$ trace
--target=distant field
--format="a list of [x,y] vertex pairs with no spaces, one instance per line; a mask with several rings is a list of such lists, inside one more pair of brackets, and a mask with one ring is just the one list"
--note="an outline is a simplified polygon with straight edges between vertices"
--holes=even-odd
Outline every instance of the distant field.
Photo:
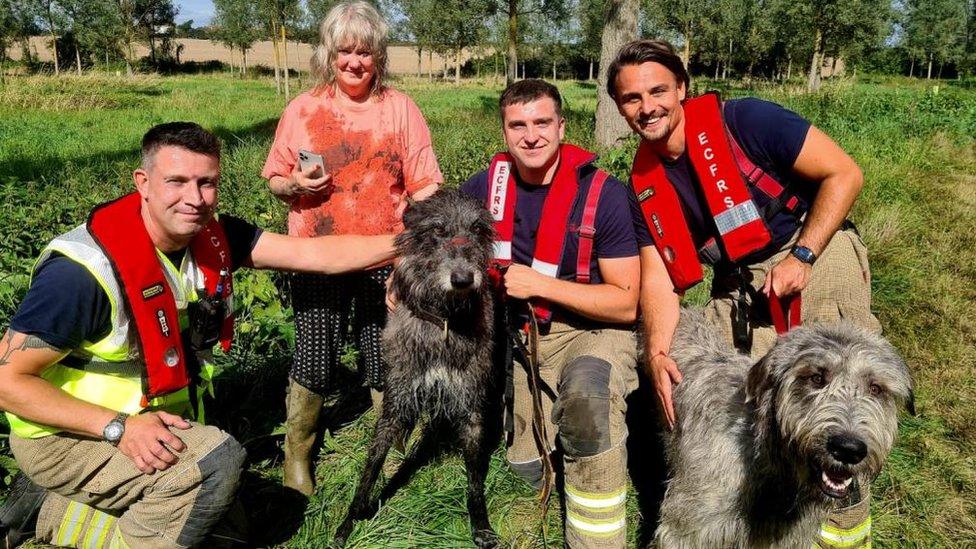
[[[394,74],[417,74],[419,60],[423,74],[427,74],[429,70],[436,73],[443,70],[446,65],[453,66],[453,57],[445,58],[437,54],[424,53],[422,58],[418,60],[417,50],[413,47],[400,45],[390,45],[388,49],[388,57],[389,71]],[[179,57],[182,62],[200,62],[217,61],[238,66],[242,63],[240,51],[232,51],[221,43],[203,39],[174,38],[175,47],[182,46]],[[296,41],[289,41],[287,45],[288,55],[288,65],[293,71],[308,71],[313,50],[312,45]],[[246,55],[249,68],[261,65],[265,67],[273,67],[275,62],[272,41],[256,41]],[[49,37],[37,36],[30,39],[32,53],[38,61],[50,63],[54,61]],[[150,56],[150,49],[141,42],[134,46],[135,57],[140,58]],[[22,51],[19,45],[12,45],[7,52],[10,59],[17,61],[22,59]],[[66,71],[73,71],[73,57],[67,61]],[[462,60],[467,61],[472,55],[466,51]]]
[[[918,417],[902,417],[899,443],[872,489],[876,546],[976,547],[976,270],[976,91],[943,81],[937,88],[906,79],[830,82],[820,94],[805,96],[792,87],[766,86],[755,88],[699,80],[697,88],[718,87],[731,96],[751,94],[785,103],[834,137],[863,167],[867,183],[853,215],[871,251],[876,310],[888,336],[905,356],[917,380]],[[220,208],[273,228],[283,228],[285,209],[270,196],[259,174],[283,105],[269,81],[212,76],[126,79],[88,76],[61,78],[9,78],[0,91],[0,326],[4,326],[27,288],[29,267],[46,240],[80,222],[93,205],[128,191],[142,133],[152,124],[174,120],[196,120],[221,136],[225,144]],[[246,444],[252,461],[242,495],[251,515],[257,544],[317,548],[330,538],[350,501],[372,428],[366,393],[348,389],[356,384],[351,374],[338,381],[327,412],[317,474],[320,489],[305,506],[279,490],[284,385],[292,337],[285,276],[250,272],[238,279],[241,301],[238,344],[224,363],[212,417]],[[457,457],[443,456],[422,469],[384,505],[374,520],[359,523],[349,547],[469,547],[463,466]],[[408,80],[395,84],[415,98],[428,119],[440,164],[449,184],[454,186],[485,165],[501,144],[495,107],[499,88],[471,81],[459,86]],[[488,482],[489,511],[497,531],[513,547],[561,546],[560,510],[554,503],[543,534],[534,493],[506,470],[500,453],[495,456]],[[631,403],[636,444],[630,452],[636,487],[629,503],[630,541],[636,545],[653,527],[644,497],[652,493],[645,479],[660,469],[651,452],[649,394],[638,394]],[[567,140],[592,147],[595,91],[591,83],[559,82],[566,97]],[[625,178],[635,142],[603,155],[603,165]],[[0,448],[0,467],[13,467],[5,448]]]

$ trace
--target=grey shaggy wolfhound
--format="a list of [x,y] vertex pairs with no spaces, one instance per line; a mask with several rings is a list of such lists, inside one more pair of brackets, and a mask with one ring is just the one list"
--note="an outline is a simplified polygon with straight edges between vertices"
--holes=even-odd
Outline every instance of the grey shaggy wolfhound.
[[389,365],[382,409],[360,482],[347,516],[336,535],[337,544],[342,545],[352,530],[353,522],[367,513],[370,494],[391,444],[408,434],[422,414],[430,416],[429,428],[444,428],[456,434],[464,457],[468,478],[467,501],[473,539],[478,547],[495,547],[498,540],[489,523],[484,494],[484,485],[490,457],[499,436],[497,398],[491,398],[496,386],[493,352],[494,317],[491,285],[487,276],[494,231],[489,213],[479,202],[451,190],[441,190],[426,200],[412,205],[404,215],[405,231],[396,238],[400,260],[393,273],[392,288],[398,301],[383,333],[383,354]]
[[673,393],[677,420],[673,434],[665,435],[670,477],[661,510],[661,522],[655,534],[659,548],[735,547],[809,547],[828,512],[845,496],[855,475],[867,483],[879,473],[896,437],[898,407],[905,404],[913,414],[912,379],[903,361],[887,341],[849,324],[797,328],[781,338],[770,352],[753,365],[748,357],[735,353],[706,322],[701,311],[683,310],[671,354],[685,377]]

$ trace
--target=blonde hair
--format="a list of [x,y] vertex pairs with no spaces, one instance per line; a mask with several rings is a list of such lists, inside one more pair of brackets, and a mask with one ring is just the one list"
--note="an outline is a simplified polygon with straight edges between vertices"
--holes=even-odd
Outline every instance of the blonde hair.
[[336,80],[335,62],[340,48],[349,44],[366,46],[373,56],[375,71],[371,84],[370,93],[375,95],[382,91],[384,78],[387,71],[387,45],[388,25],[377,9],[366,1],[343,1],[330,10],[319,26],[319,43],[316,47],[311,60],[311,71],[317,80],[317,88],[331,88]]

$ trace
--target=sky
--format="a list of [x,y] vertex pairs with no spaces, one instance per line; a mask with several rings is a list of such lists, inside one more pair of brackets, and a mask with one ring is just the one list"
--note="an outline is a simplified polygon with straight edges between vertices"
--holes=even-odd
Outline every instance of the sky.
[[176,18],[176,23],[182,23],[188,20],[193,20],[193,26],[198,27],[208,25],[215,11],[211,0],[175,0],[174,4],[179,8],[179,12]]

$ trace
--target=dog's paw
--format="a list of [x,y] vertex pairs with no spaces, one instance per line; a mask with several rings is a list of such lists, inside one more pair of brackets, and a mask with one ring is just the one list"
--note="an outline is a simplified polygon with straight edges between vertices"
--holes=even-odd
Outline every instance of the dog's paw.
[[498,537],[494,531],[490,529],[481,529],[473,531],[473,540],[476,546],[480,549],[493,549],[499,547],[500,543]]

